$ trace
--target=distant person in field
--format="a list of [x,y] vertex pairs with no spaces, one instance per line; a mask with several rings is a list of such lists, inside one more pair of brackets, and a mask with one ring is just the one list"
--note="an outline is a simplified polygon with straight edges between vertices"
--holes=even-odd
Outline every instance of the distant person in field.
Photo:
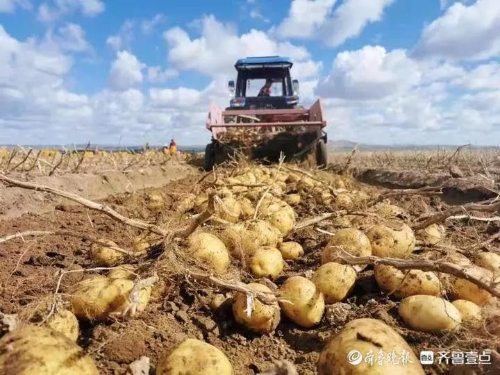
[[173,156],[177,154],[177,146],[175,141],[173,140],[175,139],[171,139],[171,141],[169,147],[169,151],[171,156]]
[[260,90],[258,94],[258,97],[267,97],[271,96],[271,92],[272,80],[270,79],[266,79],[266,81],[264,85]]

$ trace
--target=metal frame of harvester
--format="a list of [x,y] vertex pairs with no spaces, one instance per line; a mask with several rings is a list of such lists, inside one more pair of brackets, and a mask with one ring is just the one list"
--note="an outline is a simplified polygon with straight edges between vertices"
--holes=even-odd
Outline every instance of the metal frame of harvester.
[[[205,149],[205,169],[210,170],[215,165],[227,160],[231,155],[237,152],[245,154],[253,159],[260,159],[272,163],[278,161],[282,152],[288,160],[306,160],[320,168],[327,165],[327,136],[324,130],[326,126],[320,98],[308,109],[299,105],[299,82],[291,79],[290,70],[294,63],[288,57],[272,56],[250,57],[238,60],[235,65],[238,74],[237,81],[229,81],[228,87],[232,97],[229,107],[224,110],[214,103],[210,105],[206,126],[212,133],[212,139]],[[253,79],[270,79],[276,84],[281,84],[281,96],[247,96],[248,82]]]

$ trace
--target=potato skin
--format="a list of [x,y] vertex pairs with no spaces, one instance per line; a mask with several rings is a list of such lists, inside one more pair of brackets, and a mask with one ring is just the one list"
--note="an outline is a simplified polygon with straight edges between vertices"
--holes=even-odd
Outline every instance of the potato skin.
[[482,312],[481,307],[474,303],[470,301],[466,300],[456,300],[451,303],[460,311],[463,321],[475,325],[481,323],[482,319]]
[[[372,255],[372,247],[369,238],[361,231],[355,228],[344,228],[337,231],[334,236],[333,235],[323,250],[321,258],[322,265],[323,264],[334,261],[339,251],[339,247],[353,256],[358,257],[368,256]],[[358,266],[354,267],[359,271],[367,267],[365,266]]]
[[[451,284],[451,295],[456,299],[464,299],[475,303],[480,306],[483,306],[494,302],[497,299],[490,293],[467,280],[452,276],[447,277]],[[494,280],[494,276],[493,272],[475,265],[471,265],[467,266],[467,272],[474,276],[487,282]]]
[[208,262],[215,272],[219,274],[222,274],[226,272],[230,263],[230,258],[229,253],[224,243],[217,237],[211,233],[201,232],[195,232],[188,237],[187,242],[189,251],[195,258],[205,262]]
[[415,295],[428,295],[439,296],[441,292],[441,287],[439,278],[432,272],[426,272],[419,270],[402,271],[388,265],[377,264],[374,268],[374,276],[380,288],[387,293],[390,293],[397,298],[403,298]]
[[497,272],[500,271],[500,255],[490,252],[483,252],[481,253],[480,253],[475,257],[474,262],[476,265],[486,269],[493,272]]
[[268,246],[258,248],[251,256],[250,261],[250,268],[253,274],[257,277],[267,277],[273,279],[277,277],[283,270],[284,266],[283,258],[281,252],[276,248]]
[[371,227],[367,233],[367,236],[371,243],[373,256],[374,255],[381,257],[398,258],[404,259],[409,257],[415,248],[416,239],[412,229],[407,224],[395,221],[385,224],[378,224]]
[[398,312],[406,324],[413,329],[424,332],[437,332],[445,330],[453,330],[461,324],[462,318],[459,310],[451,303],[439,297],[426,295],[415,295],[406,298],[399,304]]
[[[246,310],[247,304],[247,294],[239,292],[236,293],[232,307],[233,314],[236,321],[251,330],[258,333],[269,333],[275,330],[280,320],[280,309],[278,303],[268,304],[264,304],[254,297],[254,308],[250,316],[247,316]],[[246,286],[252,290],[263,292],[272,293],[271,289],[262,284],[256,283],[251,283]]]
[[357,273],[353,267],[333,262],[328,262],[319,267],[314,273],[311,280],[324,295],[325,303],[330,304],[342,301],[351,291],[355,285]]
[[50,328],[28,325],[8,333],[0,339],[0,374],[33,375],[99,375],[99,372],[92,358],[86,355],[81,347],[62,334]]
[[280,245],[279,249],[281,252],[284,260],[295,260],[301,257],[304,253],[303,247],[297,242],[293,241],[285,241]]
[[[346,324],[342,330],[328,342],[320,354],[317,366],[318,375],[425,375],[424,371],[412,349],[400,335],[390,327],[378,319],[362,318],[353,320]],[[357,350],[363,355],[363,359],[370,350],[373,352],[373,366],[363,360],[359,365],[349,364],[348,355],[351,350]],[[377,364],[377,356],[381,349],[385,356],[393,351],[397,354],[398,364],[386,360],[381,364]],[[398,356],[403,355],[403,351],[407,352],[412,363],[403,364]]]
[[325,308],[324,296],[313,282],[302,276],[291,276],[282,285],[280,289],[281,298],[290,302],[280,302],[280,305],[285,315],[291,320],[297,324],[305,328],[309,328],[319,324],[322,318]]
[[186,339],[166,357],[160,360],[156,369],[156,375],[203,375],[207,374],[228,375],[234,375],[233,369],[231,364],[223,352],[214,346],[196,339]]

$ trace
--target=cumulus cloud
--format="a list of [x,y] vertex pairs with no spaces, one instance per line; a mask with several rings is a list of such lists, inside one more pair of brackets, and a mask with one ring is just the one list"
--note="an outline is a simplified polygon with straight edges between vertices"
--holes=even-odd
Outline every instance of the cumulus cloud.
[[172,69],[166,69],[162,70],[162,68],[158,66],[152,66],[147,68],[147,75],[148,81],[152,82],[153,83],[162,83],[167,81],[172,78],[174,78],[178,76],[178,72],[176,70]]
[[347,40],[359,36],[365,27],[370,23],[378,22],[382,19],[385,8],[392,4],[395,0],[345,0],[334,10],[337,0],[292,0],[288,15],[272,32],[283,38],[312,39],[317,39],[322,41],[329,46],[336,47],[341,45]]
[[85,37],[85,32],[80,25],[72,23],[67,23],[63,26],[59,27],[54,35],[48,36],[63,49],[68,51],[75,52],[83,52],[87,51],[91,48]]
[[141,29],[142,33],[147,34],[149,34],[153,32],[155,28],[159,26],[162,22],[164,22],[166,18],[165,15],[161,14],[156,14],[155,16],[150,19],[143,20],[141,23]]
[[78,12],[87,17],[94,17],[101,13],[105,10],[104,2],[100,0],[53,0],[53,4],[45,2],[39,5],[38,10],[38,19],[44,22],[52,22],[64,16]]
[[190,34],[180,27],[171,28],[164,33],[164,37],[170,47],[168,55],[169,60],[175,69],[194,70],[212,76],[223,74],[234,74],[234,64],[237,59],[248,56],[277,55],[289,56],[295,61],[294,74],[298,79],[304,79],[318,74],[322,66],[320,62],[314,62],[306,48],[293,45],[289,42],[278,42],[272,39],[265,32],[252,29],[247,33],[240,35],[230,26],[220,22],[212,15],[200,19],[201,37],[191,39]]
[[466,5],[460,2],[456,2],[447,9],[443,16],[438,18],[424,28],[420,41],[413,52],[413,56],[420,58],[430,58],[450,60],[483,60],[500,55],[500,2],[496,0],[477,0],[474,4]]
[[147,66],[138,60],[136,56],[126,51],[119,51],[117,57],[111,67],[109,77],[109,84],[112,90],[119,91],[125,91],[142,82],[143,80],[143,75],[142,70]]
[[30,1],[28,0],[0,0],[0,13],[12,13],[19,7],[23,9],[32,9],[32,5]]
[[131,44],[135,37],[135,32],[134,34],[136,22],[132,20],[126,20],[121,26],[117,34],[115,35],[111,35],[106,39],[106,43],[113,49],[117,51],[124,49],[129,49]]
[[356,51],[348,51],[339,53],[333,63],[331,73],[317,85],[317,94],[326,97],[335,97],[352,100],[362,100],[379,99],[383,97],[406,91],[412,87],[419,84],[422,75],[417,64],[409,58],[404,50],[395,50],[388,52],[382,46],[366,46]]

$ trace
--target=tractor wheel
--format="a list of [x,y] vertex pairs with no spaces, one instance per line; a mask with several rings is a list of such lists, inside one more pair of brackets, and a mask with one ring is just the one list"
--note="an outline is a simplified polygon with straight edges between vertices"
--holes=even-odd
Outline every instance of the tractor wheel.
[[215,164],[215,152],[213,143],[208,143],[205,150],[204,161],[204,168],[207,172],[208,171],[212,170]]
[[319,140],[316,146],[316,162],[318,167],[321,168],[326,168],[328,164],[328,152],[326,143],[321,139],[322,140]]

